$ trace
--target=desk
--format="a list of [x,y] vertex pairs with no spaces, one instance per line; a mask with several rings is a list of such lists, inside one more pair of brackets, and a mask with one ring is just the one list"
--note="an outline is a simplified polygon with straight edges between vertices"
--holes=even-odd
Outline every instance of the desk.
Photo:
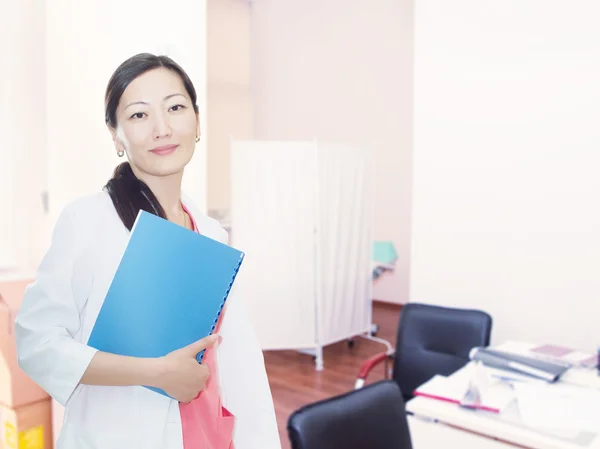
[[441,448],[464,449],[514,449],[514,447],[487,437],[457,429],[442,423],[437,423],[427,422],[414,416],[408,416],[408,422],[412,441],[413,449],[430,449]]
[[[540,432],[526,427],[522,424],[494,413],[464,409],[454,404],[423,397],[416,397],[406,404],[408,411],[415,415],[411,418],[411,430],[415,444],[414,449],[427,448],[429,444],[434,444],[435,434],[445,433],[457,442],[447,447],[467,448],[472,447],[491,448],[501,448],[522,447],[536,449],[600,449],[600,417],[598,417],[598,434],[584,433],[575,439]],[[571,384],[583,385],[587,388],[595,388],[600,389],[600,378],[593,371],[572,369],[568,371],[560,381]],[[510,342],[497,348],[506,350],[515,347],[514,342]],[[487,440],[484,447],[481,438]]]

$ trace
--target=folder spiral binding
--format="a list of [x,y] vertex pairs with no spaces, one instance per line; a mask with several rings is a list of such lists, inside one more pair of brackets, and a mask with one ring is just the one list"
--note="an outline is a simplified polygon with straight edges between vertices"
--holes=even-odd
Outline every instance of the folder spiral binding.
[[[236,267],[234,269],[228,288],[225,293],[220,304],[218,313],[212,324],[210,334],[214,333],[222,312],[238,272],[244,259],[244,255],[245,254],[241,253]],[[200,364],[203,360],[205,350],[202,350],[197,356],[197,360]]]
[[[130,234],[128,243],[111,283],[87,344],[104,352],[135,357],[162,357],[173,351],[184,347],[214,333],[245,256],[243,252],[145,211],[140,211]],[[201,364],[205,351],[201,351],[196,358]],[[151,387],[145,387],[167,396],[164,391]]]

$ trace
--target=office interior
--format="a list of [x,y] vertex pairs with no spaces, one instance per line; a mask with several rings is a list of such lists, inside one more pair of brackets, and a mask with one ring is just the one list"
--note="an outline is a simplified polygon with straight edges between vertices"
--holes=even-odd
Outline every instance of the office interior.
[[[264,353],[283,449],[343,448],[350,437],[356,449],[420,448],[600,448],[600,327],[600,207],[600,151],[600,29],[597,25],[600,6],[596,1],[535,0],[498,2],[489,0],[183,0],[59,1],[10,2],[0,15],[2,63],[0,110],[0,293],[7,298],[14,282],[29,282],[48,247],[54,225],[63,207],[75,198],[100,191],[119,162],[104,122],[103,97],[107,79],[121,61],[141,51],[172,56],[190,75],[198,91],[202,137],[184,178],[184,188],[196,204],[230,233],[230,244],[250,254],[246,275],[242,267],[240,285]],[[0,319],[0,447],[13,448],[21,438],[36,438],[52,448],[64,412],[15,367],[10,321],[15,307],[4,301]],[[566,365],[566,371],[551,381],[516,374],[507,381],[473,356],[475,347],[496,348]],[[18,404],[12,401],[15,387],[26,390]],[[464,401],[476,389],[475,405]]]

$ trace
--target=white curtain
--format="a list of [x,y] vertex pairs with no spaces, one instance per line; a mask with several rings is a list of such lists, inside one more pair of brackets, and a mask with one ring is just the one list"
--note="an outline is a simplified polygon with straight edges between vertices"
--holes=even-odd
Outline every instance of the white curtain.
[[314,261],[315,253],[314,237],[316,217],[317,146],[312,142],[251,142],[235,141],[232,146],[231,172],[232,188],[231,222],[232,226],[232,244],[247,254],[236,283],[247,301],[261,345],[263,349],[304,348],[315,347],[316,274]]
[[319,343],[324,345],[344,339],[356,334],[369,332],[371,324],[371,287],[372,215],[372,182],[370,165],[364,150],[347,146],[323,143],[319,145],[318,158],[319,171],[318,196],[318,245],[319,281],[318,316]]
[[237,284],[248,304],[263,349],[303,349],[319,347],[369,331],[371,323],[370,267],[372,217],[371,180],[369,164],[363,152],[343,145],[329,145],[316,142],[234,141],[232,145],[232,204],[231,209],[232,245],[247,253]]

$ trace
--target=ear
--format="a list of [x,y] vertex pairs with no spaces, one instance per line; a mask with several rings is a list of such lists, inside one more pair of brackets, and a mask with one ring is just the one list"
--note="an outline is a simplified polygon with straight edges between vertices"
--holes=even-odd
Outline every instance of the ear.
[[118,138],[116,129],[114,128],[109,125],[107,125],[108,128],[112,138],[114,146],[117,152],[125,152],[125,148],[121,140]]
[[196,113],[196,124],[197,122],[196,131],[196,137],[201,137],[201,131],[200,124],[199,113]]

